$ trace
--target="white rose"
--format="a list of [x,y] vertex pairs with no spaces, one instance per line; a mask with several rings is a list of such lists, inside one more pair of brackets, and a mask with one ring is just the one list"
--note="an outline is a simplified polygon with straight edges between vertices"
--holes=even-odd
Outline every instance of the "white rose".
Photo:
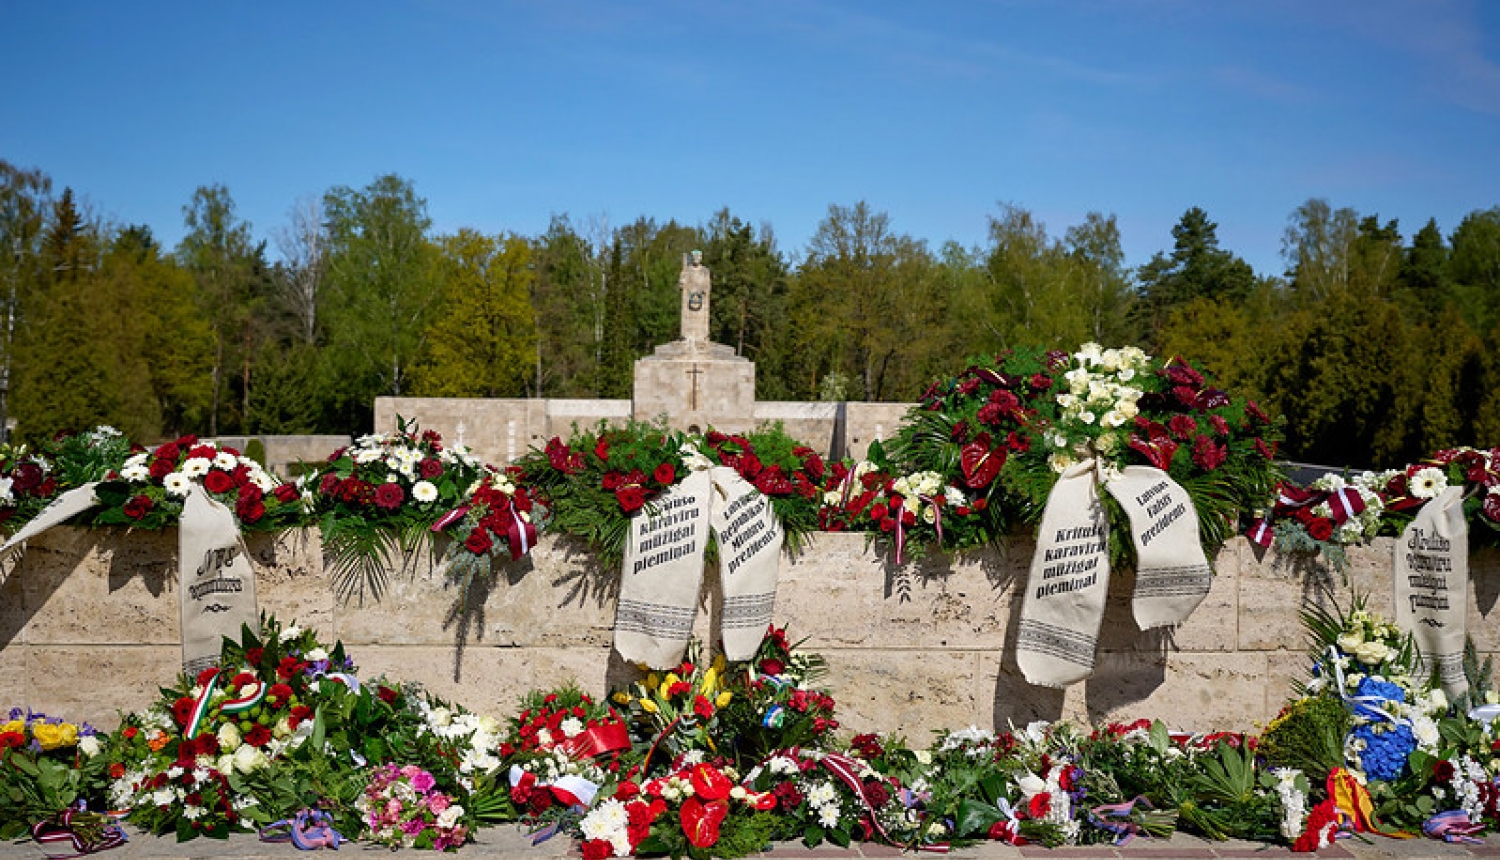
[[217,737],[221,750],[227,753],[232,753],[242,744],[241,734],[235,722],[230,721],[224,723],[217,732]]
[[78,749],[85,756],[91,758],[99,754],[102,750],[102,745],[99,739],[96,735],[85,735],[79,737],[77,745]]
[[1340,649],[1346,652],[1352,652],[1365,642],[1361,633],[1355,631],[1344,633],[1337,638],[1336,643]]
[[268,760],[261,750],[248,744],[242,744],[232,755],[234,768],[243,774],[249,774],[268,765]]
[[1017,778],[1017,785],[1025,797],[1029,798],[1042,792],[1046,791],[1047,787],[1046,781],[1032,773],[1027,772]]
[[1354,649],[1354,654],[1359,661],[1368,665],[1377,665],[1387,659],[1390,654],[1390,649],[1380,642],[1371,641],[1363,643]]

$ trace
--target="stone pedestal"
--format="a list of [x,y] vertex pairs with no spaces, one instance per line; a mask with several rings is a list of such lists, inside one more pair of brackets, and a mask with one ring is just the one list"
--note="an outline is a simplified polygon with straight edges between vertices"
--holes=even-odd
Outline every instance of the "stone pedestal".
[[636,420],[649,421],[665,416],[671,428],[691,432],[706,431],[709,427],[726,432],[745,432],[753,429],[755,422],[755,370],[753,362],[735,354],[732,348],[722,344],[691,340],[678,340],[656,348],[653,354],[636,361],[634,369],[634,394],[632,414]]

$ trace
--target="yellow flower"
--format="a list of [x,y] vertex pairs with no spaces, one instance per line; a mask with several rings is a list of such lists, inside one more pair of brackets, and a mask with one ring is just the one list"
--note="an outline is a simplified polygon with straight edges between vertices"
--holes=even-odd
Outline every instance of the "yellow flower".
[[722,708],[729,704],[733,697],[732,691],[725,690],[719,694],[715,702],[716,707]]
[[629,705],[632,700],[632,696],[628,693],[624,691],[620,691],[613,694],[612,698],[617,704],[624,705]]
[[704,672],[701,685],[704,695],[712,695],[717,688],[719,677],[719,670],[713,667],[711,667]]
[[659,674],[655,672],[651,672],[647,676],[644,682],[645,688],[648,690],[653,690],[659,687],[662,679]]
[[664,688],[669,688],[681,680],[677,674],[673,673],[667,673],[663,679],[660,686]]
[[654,714],[659,712],[659,708],[655,701],[647,698],[642,698],[640,702],[642,709],[649,713],[653,713]]
[[18,719],[3,723],[0,723],[0,733],[10,733],[25,734],[25,722]]
[[43,750],[50,750],[77,745],[78,731],[76,726],[71,724],[56,724],[36,723],[32,728],[33,735]]
[[721,674],[723,673],[727,665],[727,661],[723,653],[719,653],[715,658],[712,664],[712,668],[716,673]]

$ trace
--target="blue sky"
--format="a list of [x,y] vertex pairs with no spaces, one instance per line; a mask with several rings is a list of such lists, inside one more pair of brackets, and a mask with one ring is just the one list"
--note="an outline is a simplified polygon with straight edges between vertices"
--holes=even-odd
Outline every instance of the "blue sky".
[[1311,197],[1398,222],[1405,237],[1434,216],[1446,236],[1467,213],[1500,205],[1500,4],[1481,0],[1201,0],[882,2],[875,0],[448,2],[58,2],[7,3],[0,37],[0,159],[44,171],[113,222],[148,224],[168,247],[182,237],[182,208],[198,185],[224,183],[258,238],[270,238],[297,201],[394,172],[414,182],[438,230],[539,233],[554,213],[568,213],[576,224],[622,225],[640,216],[700,225],[722,206],[751,223],[770,223],[784,252],[797,259],[830,205],[863,201],[890,215],[894,230],[930,241],[981,245],[1000,201],[1031,210],[1056,237],[1093,210],[1117,215],[1129,266],[1171,247],[1170,230],[1187,208],[1201,205],[1218,224],[1221,243],[1265,274],[1281,274],[1280,239],[1292,210]]

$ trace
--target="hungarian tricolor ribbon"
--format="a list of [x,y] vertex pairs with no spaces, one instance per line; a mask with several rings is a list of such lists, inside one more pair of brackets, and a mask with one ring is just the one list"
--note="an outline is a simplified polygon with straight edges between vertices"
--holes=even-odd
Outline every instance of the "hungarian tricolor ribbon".
[[209,703],[215,690],[217,681],[222,671],[219,667],[208,671],[207,676],[203,683],[203,688],[195,701],[190,717],[184,730],[184,737],[189,740],[194,739],[201,728],[209,707]]

